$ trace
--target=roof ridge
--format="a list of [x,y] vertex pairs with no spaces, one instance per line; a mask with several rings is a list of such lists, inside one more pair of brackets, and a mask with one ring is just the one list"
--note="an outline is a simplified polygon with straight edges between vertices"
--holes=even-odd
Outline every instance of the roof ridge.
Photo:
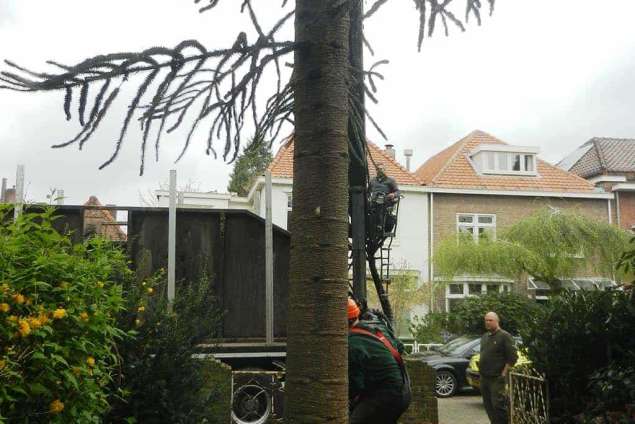
[[599,138],[595,137],[591,140],[593,140],[593,146],[598,156],[600,163],[601,168],[603,168],[606,172],[607,166],[606,161],[604,157],[603,153],[599,147],[598,146]]
[[458,144],[462,144],[457,149],[452,155],[439,170],[434,177],[430,179],[430,184],[433,184],[438,177],[455,161],[458,156],[463,150],[466,144],[473,138],[478,134],[481,134],[489,137],[504,144],[508,144],[503,141],[499,139],[484,131],[476,129],[471,132],[448,148]]
[[[400,168],[400,170],[412,177],[418,185],[421,185],[422,183],[418,177],[412,172],[408,170],[397,160],[388,154],[375,143],[366,138],[366,144],[373,147],[385,158]],[[371,162],[372,160],[374,165],[374,163],[371,156]]]
[[281,145],[273,159],[267,168],[267,171],[272,171],[274,167],[278,164],[286,151],[294,140],[294,134],[292,134],[282,141]]

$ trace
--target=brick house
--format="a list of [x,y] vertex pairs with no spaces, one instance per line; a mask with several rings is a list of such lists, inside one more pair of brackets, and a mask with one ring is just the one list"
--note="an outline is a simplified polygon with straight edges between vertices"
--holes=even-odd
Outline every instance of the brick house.
[[[496,238],[496,233],[521,219],[546,206],[557,208],[573,209],[592,218],[611,221],[611,193],[599,192],[593,183],[539,159],[539,149],[534,147],[510,145],[487,133],[477,130],[430,158],[414,173],[429,193],[429,239],[428,260],[431,261],[435,244],[442,240],[455,236],[460,232],[470,233],[476,240],[485,232]],[[462,276],[447,284],[434,300],[435,309],[451,310],[452,306],[468,296],[494,291],[515,291],[532,295],[543,294],[546,288],[533,282],[519,282],[494,276]],[[428,281],[438,280],[431,265],[429,269]]]
[[[424,224],[427,220],[428,204],[428,195],[417,178],[396,160],[393,145],[388,145],[383,149],[368,141],[368,150],[369,174],[372,179],[376,174],[375,168],[371,163],[384,164],[386,174],[395,179],[403,196],[399,206],[399,219],[396,235],[392,244],[391,258],[392,270],[396,272],[408,271],[416,274],[420,282],[426,281],[428,273],[428,261],[426,255],[420,253],[428,249],[428,241],[427,228]],[[273,223],[287,230],[289,215],[292,211],[293,163],[294,145],[291,137],[279,149],[268,169],[272,175],[272,217]],[[259,177],[250,191],[248,197],[254,211],[261,216],[265,215],[264,189],[264,177]]]
[[84,234],[86,235],[95,234],[103,236],[109,240],[118,241],[125,241],[127,237],[126,233],[122,230],[120,226],[116,224],[116,219],[108,208],[103,206],[96,196],[90,196],[87,202],[82,205],[87,207],[84,211]]
[[607,192],[614,193],[614,198],[611,202],[613,222],[622,228],[628,230],[635,230],[635,139],[595,137],[584,144],[561,161],[558,166],[581,177],[586,179],[597,187]]

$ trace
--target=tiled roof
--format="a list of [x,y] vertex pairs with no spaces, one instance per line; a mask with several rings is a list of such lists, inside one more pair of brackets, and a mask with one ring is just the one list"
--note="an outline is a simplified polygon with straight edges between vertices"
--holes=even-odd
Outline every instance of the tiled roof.
[[[371,162],[379,163],[383,163],[387,175],[395,179],[398,184],[403,185],[421,185],[421,183],[416,177],[388,155],[385,151],[373,143],[368,142],[369,164],[369,171],[371,178],[376,174],[375,169]],[[294,148],[293,137],[290,137],[280,148],[267,170],[271,171],[273,177],[284,178],[293,178],[293,158]]]
[[[573,153],[561,161],[559,165],[569,169],[568,170],[582,177],[586,178],[605,173],[612,173],[635,172],[635,139],[615,138],[595,137],[590,140]],[[586,152],[578,158],[574,157],[575,161],[570,158],[580,151]]]
[[538,176],[488,175],[479,175],[468,160],[468,153],[481,144],[508,144],[481,130],[475,130],[459,141],[431,158],[414,173],[425,185],[442,188],[513,191],[574,192],[594,192],[594,186],[585,180],[573,174],[538,159],[537,164]]

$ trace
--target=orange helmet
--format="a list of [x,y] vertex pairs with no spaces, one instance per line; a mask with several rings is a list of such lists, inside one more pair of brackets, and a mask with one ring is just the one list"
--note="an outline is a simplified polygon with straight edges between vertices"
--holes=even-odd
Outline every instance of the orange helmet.
[[348,320],[353,320],[359,318],[360,314],[360,310],[357,304],[352,298],[348,298],[348,302],[347,311]]

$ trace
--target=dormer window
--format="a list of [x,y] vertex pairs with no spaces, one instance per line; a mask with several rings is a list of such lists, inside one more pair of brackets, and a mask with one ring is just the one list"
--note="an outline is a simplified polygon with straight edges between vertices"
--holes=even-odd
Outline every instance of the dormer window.
[[532,147],[526,147],[492,144],[482,144],[473,150],[469,155],[471,161],[478,173],[487,175],[491,174],[498,175],[520,175],[537,176],[536,163],[536,157],[538,153],[538,148]]

